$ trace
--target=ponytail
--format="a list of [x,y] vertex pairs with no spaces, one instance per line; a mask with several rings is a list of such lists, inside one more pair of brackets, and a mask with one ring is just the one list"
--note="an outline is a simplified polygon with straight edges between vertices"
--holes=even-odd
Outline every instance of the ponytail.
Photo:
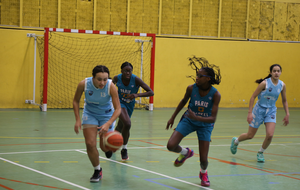
[[[282,72],[282,67],[278,64],[274,64],[270,66],[269,73],[271,73],[274,67],[277,66],[279,67]],[[269,74],[268,76],[263,79],[257,79],[255,82],[259,84],[262,82],[266,79],[271,77],[273,75]]]
[[266,79],[271,77],[271,74],[268,75],[268,76],[263,79],[257,79],[255,82],[259,84],[265,80]]

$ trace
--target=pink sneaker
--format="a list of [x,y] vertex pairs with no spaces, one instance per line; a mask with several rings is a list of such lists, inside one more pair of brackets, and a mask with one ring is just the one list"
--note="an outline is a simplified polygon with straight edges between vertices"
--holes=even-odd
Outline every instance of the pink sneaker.
[[179,159],[178,161],[179,157],[175,160],[174,165],[175,167],[179,167],[180,166],[184,163],[186,159],[192,157],[194,155],[194,151],[191,149],[187,148],[188,152],[187,155],[183,156],[185,157],[183,158],[179,161]]
[[206,186],[206,187],[210,186],[210,181],[208,179],[207,170],[206,173],[201,173],[201,170],[199,176],[199,177],[201,180],[201,186]]

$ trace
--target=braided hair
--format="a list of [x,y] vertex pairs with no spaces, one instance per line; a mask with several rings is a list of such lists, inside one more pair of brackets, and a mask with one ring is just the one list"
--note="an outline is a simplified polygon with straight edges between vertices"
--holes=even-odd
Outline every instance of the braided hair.
[[189,57],[190,64],[189,62],[189,67],[190,65],[192,69],[196,71],[196,76],[187,76],[188,78],[192,78],[196,83],[196,78],[198,70],[203,69],[209,75],[211,79],[210,81],[211,85],[216,84],[218,85],[221,81],[221,79],[220,68],[217,66],[213,64],[209,64],[208,60],[207,59],[203,57],[198,57],[194,56],[190,58]]

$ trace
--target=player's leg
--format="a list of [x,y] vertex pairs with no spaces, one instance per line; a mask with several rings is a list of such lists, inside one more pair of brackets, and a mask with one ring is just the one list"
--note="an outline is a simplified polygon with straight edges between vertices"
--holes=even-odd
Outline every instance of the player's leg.
[[265,162],[264,156],[263,153],[268,147],[271,144],[275,129],[276,123],[276,118],[277,108],[275,107],[271,108],[269,108],[266,114],[266,116],[264,120],[265,125],[266,129],[266,136],[263,143],[261,148],[260,149],[257,154],[257,161],[260,162]]
[[276,123],[270,122],[269,123],[265,123],[266,131],[266,136],[264,141],[262,145],[263,150],[264,149],[267,149],[270,144],[271,144],[275,129]]
[[127,145],[129,138],[130,134],[131,122],[130,117],[127,111],[127,109],[122,107],[120,116],[119,117],[119,121],[121,121],[122,125],[122,130],[118,132],[121,132],[123,137],[123,145]]
[[183,138],[192,132],[195,131],[193,127],[189,125],[189,123],[185,120],[187,119],[182,119],[179,123],[175,130],[171,136],[167,144],[167,149],[170,151],[180,153],[179,157],[175,160],[174,165],[174,166],[178,167],[182,165],[185,161],[186,159],[191,157],[194,155],[194,151],[192,149],[186,148],[182,148],[179,144]]
[[[104,141],[104,135],[102,134],[103,135],[99,135],[100,142],[99,142],[101,150],[104,152],[105,152],[105,154],[107,158],[111,158],[112,154],[113,154],[113,152],[107,149],[104,144],[103,139]],[[103,117],[99,118],[99,124],[97,125],[101,126],[108,121],[111,117],[111,115],[110,115],[106,117]],[[116,121],[115,120],[109,128],[107,132],[107,133],[111,132],[115,130],[115,125]],[[99,128],[98,131],[100,130]]]
[[210,182],[208,178],[207,170],[208,162],[208,156],[210,141],[204,141],[200,140],[198,141],[199,147],[200,161],[200,165],[201,171],[200,169],[199,177],[201,180],[201,185],[204,186],[210,186]]
[[88,156],[94,168],[94,173],[90,180],[92,182],[98,182],[102,177],[102,168],[100,167],[99,158],[99,153],[97,149],[97,125],[85,124],[83,126],[83,132],[85,140],[86,147]]
[[238,137],[233,137],[231,143],[230,149],[232,154],[236,154],[238,145],[240,142],[251,139],[254,137],[258,129],[259,128],[255,128],[250,126],[248,127],[248,131],[247,133],[243,133]]
[[259,128],[254,128],[250,126],[249,125],[248,132],[246,133],[242,133],[238,138],[238,142],[243,142],[241,141],[249,140],[253,138],[254,138],[255,135],[258,129]]
[[[129,158],[127,150],[127,146],[130,135],[131,122],[130,117],[127,111],[126,107],[122,107],[121,109],[121,113],[119,117],[119,120],[117,128],[120,129],[120,128],[123,129],[118,132],[122,133],[123,139],[123,144],[122,148],[121,153],[122,160],[128,160]],[[118,126],[122,124],[122,127],[120,127]]]
[[247,133],[243,133],[238,137],[233,137],[231,143],[230,149],[232,154],[236,154],[237,150],[237,147],[239,143],[240,142],[251,139],[254,137],[260,125],[263,123],[266,112],[266,110],[265,108],[261,108],[258,104],[256,104],[252,112],[253,118],[252,122],[249,124],[248,131]]
[[264,156],[263,154],[266,149],[267,149],[270,144],[271,144],[275,129],[275,127],[276,123],[272,122],[267,122],[269,123],[265,123],[266,131],[266,136],[263,143],[261,148],[260,149],[257,154],[257,161],[260,162],[265,162]]
[[211,138],[211,134],[213,129],[213,127],[204,127],[206,128],[201,128],[197,130],[198,142],[199,152],[200,158],[200,165],[201,171],[200,169],[199,177],[201,180],[201,185],[204,186],[210,186],[210,182],[208,178],[207,170],[208,162],[208,155]]

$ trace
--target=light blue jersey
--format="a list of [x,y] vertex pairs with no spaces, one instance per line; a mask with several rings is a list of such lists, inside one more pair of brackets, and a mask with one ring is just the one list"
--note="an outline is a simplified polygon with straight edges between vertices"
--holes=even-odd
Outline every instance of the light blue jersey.
[[266,81],[266,86],[265,90],[261,92],[258,96],[258,101],[257,103],[262,107],[267,108],[276,107],[275,105],[278,98],[283,88],[283,82],[280,80],[278,80],[278,84],[276,85],[274,85],[271,79],[272,78],[267,78]]
[[136,94],[138,91],[140,86],[135,84],[136,75],[132,74],[130,80],[129,85],[127,86],[124,85],[122,81],[122,74],[120,74],[117,76],[118,80],[116,84],[116,85],[118,88],[118,93],[120,101],[121,107],[125,107],[127,110],[129,117],[131,117],[135,104],[135,99],[130,100],[129,98],[128,98],[130,94]]
[[271,79],[272,78],[267,78],[266,81],[266,86],[265,90],[261,92],[258,96],[258,101],[255,105],[252,112],[253,118],[253,119],[249,125],[250,126],[254,128],[259,128],[259,126],[263,123],[270,123],[268,122],[276,123],[276,117],[277,109],[275,104],[283,88],[283,81],[279,80],[277,85],[274,85]]
[[112,103],[112,99],[110,93],[110,88],[112,81],[111,79],[108,79],[107,83],[103,89],[96,88],[93,83],[92,78],[93,77],[90,77],[85,79],[85,90],[84,88],[85,94],[85,101],[84,108],[83,112],[87,112],[92,114],[99,115],[111,116],[114,112],[114,108]]

